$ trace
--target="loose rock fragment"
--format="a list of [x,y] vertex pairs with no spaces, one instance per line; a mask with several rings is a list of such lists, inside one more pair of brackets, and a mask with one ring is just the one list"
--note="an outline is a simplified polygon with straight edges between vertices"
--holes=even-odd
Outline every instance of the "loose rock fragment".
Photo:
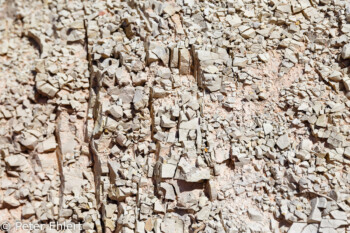
[[283,135],[278,138],[276,143],[278,147],[282,150],[286,149],[290,144],[290,140],[287,134],[285,134]]
[[341,55],[343,59],[349,59],[350,57],[350,44],[345,44],[347,45],[343,45],[345,46],[343,47]]

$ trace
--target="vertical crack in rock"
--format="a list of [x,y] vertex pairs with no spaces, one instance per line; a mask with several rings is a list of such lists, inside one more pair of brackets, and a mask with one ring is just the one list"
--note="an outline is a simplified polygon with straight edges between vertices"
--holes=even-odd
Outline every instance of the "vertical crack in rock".
[[[59,197],[59,218],[63,207],[64,196],[65,184],[65,180],[63,168],[63,159],[62,150],[60,146],[58,146],[58,150],[57,148],[56,153],[58,164],[57,162],[60,180]],[[58,143],[59,144],[57,145],[62,145],[60,134],[61,129],[60,114],[57,118],[56,123],[56,129],[55,134],[56,140]]]
[[[86,9],[87,5],[84,6],[85,17],[84,21],[85,37],[85,46],[87,55],[89,75],[89,97],[87,109],[87,119],[85,127],[85,139],[89,145],[89,151],[90,157],[92,164],[94,177],[96,205],[97,209],[100,212],[99,215],[100,226],[96,226],[97,232],[105,232],[104,221],[104,211],[102,207],[103,199],[101,192],[102,184],[101,185],[102,165],[93,139],[96,125],[94,127],[95,121],[100,122],[100,115],[98,111],[98,104],[97,106],[98,98],[99,87],[94,77],[95,73],[93,68],[91,56],[91,49],[89,46],[89,39],[88,16],[86,13]],[[91,130],[91,126],[93,126],[93,130]],[[100,128],[100,125],[96,126]]]

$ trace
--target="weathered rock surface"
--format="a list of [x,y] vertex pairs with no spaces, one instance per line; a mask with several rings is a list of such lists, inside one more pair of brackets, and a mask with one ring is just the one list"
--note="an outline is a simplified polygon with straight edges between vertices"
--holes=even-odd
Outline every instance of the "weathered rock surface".
[[111,233],[223,232],[287,232],[294,233],[349,232],[350,200],[350,125],[350,79],[349,75],[350,45],[350,5],[348,1],[304,0],[266,1],[233,0],[133,1],[68,1],[52,0],[44,1],[0,1],[0,220],[39,223],[47,227],[48,223],[81,223],[83,232]]

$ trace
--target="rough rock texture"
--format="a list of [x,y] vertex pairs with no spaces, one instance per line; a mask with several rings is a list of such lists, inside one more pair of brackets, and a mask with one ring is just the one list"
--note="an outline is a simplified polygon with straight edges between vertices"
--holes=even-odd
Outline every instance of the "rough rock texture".
[[107,1],[59,0],[0,0],[0,221],[40,223],[47,229],[23,232],[62,232],[56,229],[48,229],[48,223],[76,223],[83,227],[72,232],[123,233],[135,232],[140,233],[288,232],[294,233],[345,232],[350,231],[350,75],[350,2],[345,0],[282,0],[278,1],[224,0],[124,0]]

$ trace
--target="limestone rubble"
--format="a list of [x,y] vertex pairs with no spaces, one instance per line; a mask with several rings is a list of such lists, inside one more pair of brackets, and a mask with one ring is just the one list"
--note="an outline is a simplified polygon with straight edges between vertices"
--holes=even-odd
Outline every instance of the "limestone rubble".
[[346,0],[116,0],[0,0],[0,224],[9,221],[13,227],[7,232],[17,232],[12,225],[17,221],[44,224],[46,229],[27,232],[63,232],[47,227],[50,222],[82,224],[82,228],[65,232],[130,233],[191,233],[237,232],[340,233],[350,231],[350,23],[350,2]]

